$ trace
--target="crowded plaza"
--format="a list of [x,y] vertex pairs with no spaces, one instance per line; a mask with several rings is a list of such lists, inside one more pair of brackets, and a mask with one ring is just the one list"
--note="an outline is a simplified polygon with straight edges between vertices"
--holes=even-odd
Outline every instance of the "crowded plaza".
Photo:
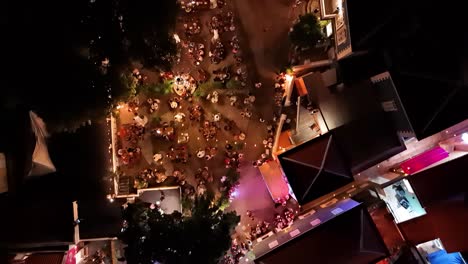
[[[179,3],[185,11],[180,14],[174,35],[178,50],[176,62],[171,71],[157,71],[146,69],[136,63],[131,71],[131,78],[140,85],[149,85],[153,82],[167,84],[168,93],[139,92],[127,100],[119,103],[113,110],[113,119],[116,125],[114,146],[118,173],[130,178],[128,193],[119,193],[123,195],[135,193],[141,189],[172,185],[180,185],[184,199],[192,200],[208,191],[213,192],[218,200],[227,195],[227,203],[240,198],[237,194],[239,178],[243,176],[241,166],[251,166],[256,168],[271,160],[277,119],[274,114],[272,120],[266,120],[256,108],[257,102],[255,92],[264,89],[275,89],[275,94],[270,107],[279,107],[284,94],[284,74],[277,75],[275,87],[264,87],[261,82],[248,74],[248,66],[242,51],[242,38],[238,35],[235,16],[231,6],[221,1],[196,1]],[[278,232],[290,226],[297,213],[297,206],[287,197],[271,201],[272,211],[258,215],[252,211],[229,207],[241,215],[241,221],[232,241],[232,247],[225,257],[224,263],[237,263],[250,250],[258,238],[270,232]]]

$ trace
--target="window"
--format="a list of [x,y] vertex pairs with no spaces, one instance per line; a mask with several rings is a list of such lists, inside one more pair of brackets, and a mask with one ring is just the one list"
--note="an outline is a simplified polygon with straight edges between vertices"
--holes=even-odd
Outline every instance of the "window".
[[385,101],[381,103],[382,107],[385,112],[397,111],[398,110],[397,108],[394,100],[389,100],[391,101]]

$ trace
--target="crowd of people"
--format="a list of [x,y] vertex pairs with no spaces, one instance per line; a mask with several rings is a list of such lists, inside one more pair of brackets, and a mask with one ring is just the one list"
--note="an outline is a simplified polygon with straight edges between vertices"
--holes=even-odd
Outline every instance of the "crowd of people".
[[274,95],[275,105],[277,106],[281,106],[282,104],[285,91],[286,76],[284,73],[277,75],[274,86],[275,97]]
[[167,177],[164,172],[160,171],[157,169],[147,168],[140,172],[135,178],[134,187],[138,189],[144,188],[148,187],[150,183],[159,183],[164,182],[167,178]]
[[166,155],[166,156],[171,162],[180,163],[187,163],[190,156],[191,156],[188,151],[187,145],[183,144],[182,145],[176,146],[172,146],[169,148],[169,152]]
[[173,122],[162,122],[158,124],[153,128],[151,130],[151,135],[157,138],[162,138],[168,141],[173,141],[175,138],[175,129],[173,125]]
[[214,79],[212,80],[223,83],[224,84],[229,80],[230,80],[231,75],[228,67],[224,67],[220,69],[213,70]]
[[213,121],[212,122],[208,121],[204,121],[202,125],[199,130],[202,135],[206,140],[206,141],[215,140],[217,136],[217,133],[219,129],[218,123]]
[[232,12],[228,12],[224,13],[221,13],[217,15],[213,16],[209,24],[210,28],[210,32],[214,33],[214,31],[216,31],[220,34],[226,32],[231,32],[235,31],[236,28],[234,22],[234,17]]
[[[214,35],[210,43],[197,43],[205,25],[197,18],[188,18],[183,23],[184,36],[188,39],[178,46],[187,49],[190,65],[201,66],[205,55],[205,45],[210,45],[208,55],[212,64],[218,64],[225,60],[229,52],[234,55],[235,63],[211,71],[205,70],[199,67],[195,70],[190,69],[179,72],[161,72],[160,79],[173,81],[173,95],[169,99],[146,97],[146,103],[140,104],[137,95],[127,103],[129,111],[139,116],[140,108],[152,115],[163,116],[161,106],[166,109],[168,103],[172,121],[164,122],[150,122],[148,129],[151,135],[171,142],[164,146],[165,151],[158,150],[154,156],[152,166],[160,168],[170,162],[174,169],[166,175],[165,171],[148,167],[135,176],[134,188],[146,188],[164,181],[173,175],[182,188],[183,196],[193,201],[197,195],[203,195],[218,181],[210,166],[217,162],[228,170],[237,172],[244,157],[243,149],[247,144],[248,131],[241,131],[229,115],[223,112],[223,117],[219,112],[205,113],[201,100],[217,104],[219,97],[225,103],[237,108],[236,114],[245,119],[258,120],[262,123],[267,121],[257,115],[255,106],[256,98],[252,91],[262,88],[262,83],[258,82],[250,87],[247,68],[242,61],[242,53],[238,36],[233,33],[236,29],[232,12],[222,12],[210,18],[208,23],[209,31]],[[252,247],[253,241],[272,231],[277,232],[292,225],[296,213],[287,207],[288,197],[283,199],[275,201],[276,207],[285,207],[282,213],[274,214],[272,223],[259,219],[255,219],[251,212],[247,210],[247,217],[251,219],[251,225],[246,234],[247,240],[235,239],[224,263],[237,263]],[[127,125],[120,135],[125,147],[120,148],[117,154],[124,165],[129,165],[141,155],[141,150],[138,146],[145,132],[145,125],[138,125],[135,119],[135,124]],[[264,151],[251,165],[257,167],[270,160],[274,143],[275,123],[266,123],[267,135],[258,147],[263,147]],[[249,92],[231,90],[227,92],[211,90],[200,99],[192,95],[197,86],[210,78],[226,87],[251,88]],[[222,195],[227,194],[230,200],[234,198],[239,179],[227,173],[220,177],[219,191]],[[201,133],[197,140],[204,139],[203,146],[192,136],[192,141],[199,143],[190,149],[188,141],[181,144],[173,142],[181,132],[187,132],[186,127],[194,127]],[[281,73],[277,78],[274,87],[276,105],[281,105],[284,95],[286,75]],[[217,1],[197,1],[184,2],[183,8],[189,12],[210,6],[210,2]],[[188,164],[193,165],[192,161],[203,165],[196,171],[186,174],[183,168]],[[134,74],[139,81],[146,79],[138,72]],[[197,71],[202,72],[203,78],[195,78]],[[187,176],[195,177],[195,182],[186,180]],[[229,137],[225,144],[220,135]],[[207,110],[217,106],[204,105]],[[221,151],[217,158],[213,159],[218,153],[218,145]],[[189,125],[183,127],[188,120]],[[192,155],[196,156],[191,161]],[[193,187],[188,182],[194,183]],[[223,33],[224,39],[220,39]]]
[[250,222],[248,231],[245,235],[246,238],[251,241],[255,241],[256,239],[261,237],[271,231],[275,232],[279,232],[288,227],[292,225],[296,217],[296,212],[290,208],[285,206],[283,206],[287,208],[285,208],[282,213],[275,213],[273,220],[273,225],[263,220],[256,220],[252,212],[247,209],[246,216],[249,218]]
[[117,151],[117,156],[121,162],[125,165],[129,165],[133,164],[137,160],[138,160],[141,155],[141,150],[138,144],[143,137],[145,130],[144,126],[139,125],[135,123],[136,124],[132,124],[124,126],[121,129],[118,133],[121,139],[120,146]]
[[189,18],[191,19],[187,19],[187,21],[183,24],[184,30],[185,33],[187,37],[191,37],[197,35],[201,33],[201,24],[199,19],[197,18]]
[[202,119],[204,112],[203,108],[199,105],[194,105],[196,106],[192,106],[188,107],[189,116],[189,120],[191,121],[195,121],[200,122]]
[[156,98],[148,98],[147,101],[149,113],[151,114],[159,109],[160,100]]
[[[226,168],[229,168],[238,169],[241,161],[244,155],[244,154],[237,151],[234,148],[231,144],[227,143],[225,146],[225,160],[224,160]],[[239,144],[234,144],[237,145]]]
[[203,60],[205,53],[204,48],[205,50],[205,48],[204,44],[201,43],[189,42],[187,46],[188,46],[188,53],[193,62],[198,67]]
[[232,264],[239,263],[240,259],[246,255],[248,251],[252,250],[252,245],[251,241],[241,242],[236,238],[232,240],[232,242],[231,247],[227,254],[222,259],[221,263],[226,264]]
[[226,55],[225,48],[221,41],[215,41],[215,42],[211,44],[209,55],[213,64],[218,64],[223,60],[225,59]]

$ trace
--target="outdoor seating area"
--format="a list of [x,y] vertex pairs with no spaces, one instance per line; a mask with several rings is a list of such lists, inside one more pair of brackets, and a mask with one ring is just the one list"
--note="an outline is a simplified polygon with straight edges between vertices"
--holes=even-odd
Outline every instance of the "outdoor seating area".
[[[236,200],[239,183],[239,171],[246,155],[250,155],[253,162],[250,166],[258,167],[271,160],[276,118],[271,121],[264,120],[255,108],[256,98],[252,91],[262,88],[262,83],[251,81],[247,68],[243,61],[242,42],[236,31],[234,15],[221,1],[216,1],[216,8],[212,8],[214,2],[193,1],[180,3],[187,14],[182,14],[174,34],[179,52],[177,61],[170,71],[162,71],[153,76],[140,65],[136,65],[132,75],[138,85],[150,85],[149,80],[158,82],[169,89],[162,92],[142,91],[122,102],[114,110],[114,117],[118,132],[114,143],[117,147],[117,181],[122,178],[122,184],[129,184],[131,193],[117,193],[123,196],[162,186],[180,186],[184,203],[211,192],[224,203]],[[256,220],[249,232],[232,241],[239,246],[234,246],[225,263],[238,263],[240,257],[244,255],[248,244],[269,232],[277,232],[291,225],[297,212],[290,207],[290,195],[284,194],[273,201],[280,210],[271,214],[271,222]],[[255,138],[259,137],[259,144],[247,145],[251,135],[248,124],[254,120],[262,125],[262,136],[254,134]],[[276,80],[275,89],[279,106],[284,95],[285,74],[280,74]],[[255,153],[246,153],[247,147]],[[202,15],[194,17],[195,12]]]

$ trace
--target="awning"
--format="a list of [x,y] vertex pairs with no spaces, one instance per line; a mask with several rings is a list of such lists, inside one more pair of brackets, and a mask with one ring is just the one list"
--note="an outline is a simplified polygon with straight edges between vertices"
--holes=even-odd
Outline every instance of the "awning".
[[279,199],[284,197],[289,194],[289,188],[286,182],[283,177],[281,169],[277,161],[270,161],[264,163],[259,169],[261,173],[267,187],[273,200]]
[[302,78],[298,78],[296,79],[295,80],[295,85],[299,96],[303,96],[308,94],[307,89],[303,79]]

